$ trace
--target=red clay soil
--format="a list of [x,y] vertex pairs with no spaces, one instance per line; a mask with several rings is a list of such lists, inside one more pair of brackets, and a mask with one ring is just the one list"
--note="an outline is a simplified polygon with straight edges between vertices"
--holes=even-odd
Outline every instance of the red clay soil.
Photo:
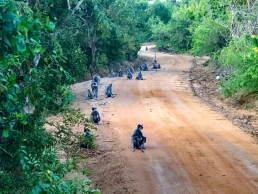
[[[118,194],[130,193],[153,194],[224,193],[228,194],[258,193],[258,146],[252,137],[234,125],[222,115],[214,111],[193,94],[186,78],[191,66],[192,57],[184,55],[173,55],[157,53],[157,60],[161,65],[161,69],[143,72],[144,80],[140,81],[135,79],[137,72],[133,76],[133,80],[128,80],[124,77],[120,78],[101,78],[98,99],[90,100],[85,100],[86,92],[90,85],[90,81],[74,84],[73,91],[78,96],[73,106],[79,108],[89,116],[92,106],[96,106],[101,115],[101,121],[96,132],[96,138],[97,148],[95,152],[82,152],[80,165],[92,173],[89,177],[93,182],[93,187],[100,189],[102,194],[120,193]],[[130,137],[138,122],[144,125],[143,134],[147,137],[146,150],[143,154],[139,149],[131,153]],[[113,92],[116,98],[105,98],[104,92],[106,85],[113,83]],[[144,46],[138,55],[154,58],[154,52],[146,51]]]

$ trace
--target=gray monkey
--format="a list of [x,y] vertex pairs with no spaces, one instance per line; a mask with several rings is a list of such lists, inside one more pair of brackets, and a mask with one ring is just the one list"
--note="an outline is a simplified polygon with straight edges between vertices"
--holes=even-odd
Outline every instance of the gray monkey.
[[129,68],[129,71],[133,74],[134,73],[134,69],[131,65]]
[[93,76],[92,82],[97,82],[98,86],[100,83],[100,76],[97,74]]
[[110,97],[114,98],[114,96],[112,92],[112,84],[108,84],[110,85],[106,88],[105,96],[106,94],[106,98]]
[[146,62],[144,62],[143,69],[143,71],[148,71],[148,66]]
[[109,77],[112,78],[116,77],[115,76],[115,74],[113,70],[112,69]]
[[136,77],[137,80],[143,80],[143,79],[142,75],[141,70]]
[[136,150],[133,148],[137,147],[135,148],[142,150],[140,151],[144,152],[143,149],[146,149],[144,145],[144,144],[146,141],[146,137],[144,137],[141,131],[143,129],[143,125],[142,124],[138,124],[136,129],[133,132],[131,136],[131,151],[133,152]]
[[94,97],[93,91],[92,93],[89,88],[88,90],[88,95],[86,99],[87,100],[95,98]]
[[123,73],[122,69],[119,69],[118,75],[119,77],[123,77]]
[[128,70],[127,75],[127,79],[131,80],[133,76],[131,72]]
[[100,122],[100,114],[98,112],[96,107],[92,107],[92,113],[90,115],[90,119],[93,120],[94,123],[97,124]]
[[93,96],[94,97],[98,98],[98,86],[97,82],[93,82],[91,85]]

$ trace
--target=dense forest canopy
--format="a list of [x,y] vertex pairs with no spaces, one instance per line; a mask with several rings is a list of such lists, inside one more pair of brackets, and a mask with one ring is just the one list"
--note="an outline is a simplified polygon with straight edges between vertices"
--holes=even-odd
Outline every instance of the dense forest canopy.
[[[75,97],[71,92],[70,85],[83,78],[86,71],[91,73],[99,68],[124,61],[132,61],[136,59],[141,43],[148,41],[155,41],[159,50],[176,53],[189,53],[200,56],[208,55],[218,64],[230,69],[230,75],[221,82],[222,90],[225,95],[230,96],[240,91],[251,92],[258,92],[258,74],[257,59],[258,49],[257,26],[258,0],[180,0],[155,1],[152,5],[146,0],[49,0],[42,1],[28,0],[21,1],[14,0],[0,0],[0,135],[0,193],[96,193],[100,191],[89,188],[90,179],[81,180],[76,178],[64,181],[65,175],[76,165],[71,158],[64,163],[60,162],[57,156],[57,151],[65,151],[69,159],[82,137],[71,130],[76,123],[95,129],[87,118],[77,110],[70,108],[69,105]],[[46,119],[53,115],[59,115],[61,122],[52,122]],[[48,124],[53,130],[45,130]]]

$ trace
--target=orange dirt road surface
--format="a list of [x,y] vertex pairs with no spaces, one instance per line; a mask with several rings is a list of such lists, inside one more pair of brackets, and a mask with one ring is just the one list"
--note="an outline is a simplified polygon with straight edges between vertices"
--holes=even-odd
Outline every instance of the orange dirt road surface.
[[[116,193],[167,194],[188,194],[201,193],[237,194],[258,193],[258,146],[250,136],[242,131],[223,116],[212,110],[192,93],[188,81],[187,74],[191,66],[191,56],[181,55],[175,55],[156,53],[157,60],[161,65],[161,69],[142,72],[144,80],[136,80],[137,71],[133,75],[133,80],[127,80],[125,76],[121,78],[102,78],[99,90],[99,98],[88,101],[84,100],[86,91],[90,86],[90,81],[73,85],[73,90],[77,94],[77,98],[73,106],[79,108],[89,116],[92,106],[96,106],[102,117],[97,132],[97,143],[100,155],[92,158],[92,162],[85,166],[90,168],[92,182],[105,194]],[[143,154],[139,149],[131,153],[130,136],[138,123],[143,124],[143,135],[147,137],[146,150]],[[109,83],[113,83],[113,91],[115,98],[105,98],[104,94],[105,88]],[[140,56],[154,59],[154,52],[148,51],[143,47],[139,52]],[[109,160],[112,164],[102,161],[109,156],[113,156]],[[116,181],[116,175],[117,176],[126,181]],[[121,170],[114,173],[117,168]],[[91,168],[91,164],[96,166]],[[100,177],[100,172],[104,177]]]

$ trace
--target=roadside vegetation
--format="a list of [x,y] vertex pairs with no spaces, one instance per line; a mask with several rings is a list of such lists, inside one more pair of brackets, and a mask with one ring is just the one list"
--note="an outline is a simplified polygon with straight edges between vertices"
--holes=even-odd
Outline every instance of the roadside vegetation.
[[166,3],[166,7],[171,11],[171,18],[168,22],[160,21],[152,24],[152,39],[156,42],[159,49],[165,51],[179,53],[189,53],[195,56],[210,56],[213,61],[211,63],[216,65],[225,69],[227,76],[222,78],[220,83],[223,94],[230,97],[239,92],[249,94],[258,92],[258,76],[257,57],[258,51],[257,22],[258,0],[219,0],[215,1],[211,0],[182,0],[180,1],[171,1]]
[[[35,194],[46,193],[99,193],[100,191],[91,187],[91,181],[86,177],[82,179],[77,178],[76,173],[72,179],[67,179],[66,174],[75,169],[79,171],[73,158],[74,153],[83,137],[72,130],[76,124],[96,130],[89,119],[78,110],[73,109],[69,106],[76,97],[71,91],[70,86],[76,82],[83,79],[86,72],[92,74],[100,68],[108,67],[124,61],[135,61],[142,42],[155,41],[159,50],[175,53],[189,53],[200,56],[207,55],[218,65],[231,70],[230,75],[221,81],[222,92],[227,96],[231,96],[240,91],[248,93],[256,93],[258,89],[258,69],[257,65],[258,49],[257,24],[258,2],[254,0],[186,0],[161,2],[157,1],[153,4],[149,4],[147,0],[47,0],[43,1],[29,0],[25,1],[13,0],[0,0],[0,150],[0,193],[31,193]],[[61,162],[57,155],[61,152],[66,153],[67,161]],[[61,119],[51,123],[51,116],[57,116]],[[88,174],[84,169],[83,174]]]

